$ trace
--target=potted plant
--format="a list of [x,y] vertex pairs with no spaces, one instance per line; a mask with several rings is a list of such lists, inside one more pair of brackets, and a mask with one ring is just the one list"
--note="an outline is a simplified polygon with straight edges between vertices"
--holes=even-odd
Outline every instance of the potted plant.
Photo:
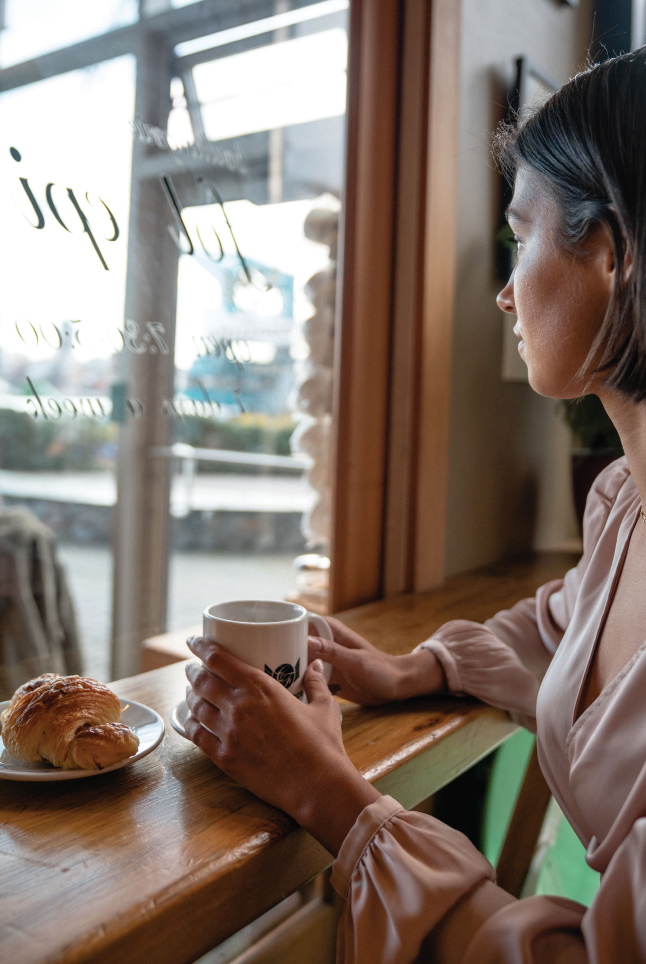
[[613,461],[623,455],[623,450],[619,436],[597,395],[591,394],[577,399],[567,400],[560,403],[561,412],[572,433],[574,444],[572,451],[572,476],[575,507],[578,520],[581,526],[588,493],[597,475]]

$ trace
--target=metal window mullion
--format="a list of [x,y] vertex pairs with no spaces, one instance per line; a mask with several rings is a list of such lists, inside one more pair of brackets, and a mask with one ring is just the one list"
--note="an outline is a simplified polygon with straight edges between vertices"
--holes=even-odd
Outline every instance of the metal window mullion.
[[205,132],[201,112],[201,107],[198,99],[193,76],[192,69],[180,71],[180,75],[183,83],[186,101],[194,137],[196,143],[203,144],[208,143]]
[[[141,401],[146,413],[141,417],[131,417],[120,427],[117,463],[117,500],[113,534],[114,557],[112,678],[128,676],[139,671],[140,644],[144,638],[165,630],[169,542],[170,460],[156,457],[151,450],[171,443],[171,425],[163,410],[163,400],[173,396],[178,251],[168,231],[167,203],[157,180],[139,178],[139,168],[149,148],[135,140],[133,151],[128,263],[126,289],[126,318],[135,321],[142,336],[149,322],[162,323],[169,353],[124,351],[120,357],[122,368],[120,378],[127,383],[127,396]],[[165,129],[170,108],[170,82],[173,72],[172,48],[164,36],[142,36],[137,54],[136,111],[148,122]]]
[[232,7],[219,0],[201,0],[193,4],[145,18],[136,23],[109,31],[99,35],[41,55],[32,59],[0,69],[0,93],[89,66],[130,53],[136,53],[148,38],[164,38],[166,43],[170,46],[237,25],[246,20],[260,19],[268,6],[267,0],[252,0]]

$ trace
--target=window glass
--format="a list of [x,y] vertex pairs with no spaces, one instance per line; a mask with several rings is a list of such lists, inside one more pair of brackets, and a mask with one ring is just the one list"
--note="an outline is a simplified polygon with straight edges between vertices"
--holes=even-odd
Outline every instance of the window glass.
[[210,139],[221,139],[338,116],[345,113],[346,88],[347,34],[341,27],[262,47],[199,65],[192,69],[206,135]]
[[56,50],[136,21],[138,14],[137,0],[101,0],[95,3],[84,0],[4,0],[4,28],[0,34],[0,65],[4,67],[21,62],[50,51]]
[[[6,509],[18,504],[26,506],[59,535],[59,556],[66,562],[89,673],[106,679],[109,674],[109,616],[111,604],[110,518],[116,496],[113,472],[118,432],[110,417],[115,352],[121,349],[125,290],[132,139],[126,120],[134,109],[134,58],[125,56],[83,70],[71,72],[0,95],[0,200],[4,225],[0,245],[4,281],[0,309],[0,487]],[[90,233],[84,230],[83,218],[87,218]]]
[[[325,608],[329,517],[328,460],[338,221],[342,189],[347,56],[346,4],[315,4],[330,14],[297,22],[272,34],[254,34],[254,24],[243,25],[231,44],[221,44],[219,34],[210,38],[213,48],[195,52],[201,41],[186,45],[191,73],[173,104],[198,118],[197,143],[219,144],[242,163],[236,173],[223,170],[212,173],[210,191],[230,200],[183,208],[183,219],[195,250],[181,256],[179,265],[175,387],[177,399],[215,399],[219,406],[220,422],[188,417],[175,421],[175,441],[269,455],[255,465],[196,462],[191,516],[202,515],[199,536],[179,520],[188,507],[178,478],[187,471],[186,462],[176,464],[176,537],[171,575],[170,624],[178,624],[187,595],[204,593],[199,581],[185,586],[186,547],[210,541],[214,564],[222,544],[224,512],[228,510],[226,544],[262,595],[294,595],[311,606]],[[234,584],[203,566],[202,574],[226,594],[248,595],[238,574]],[[190,144],[185,118],[177,117],[177,141]],[[271,465],[271,456],[290,457],[294,468]],[[250,49],[238,50],[242,33]],[[293,563],[295,554],[301,556],[296,574]],[[290,12],[302,17],[305,9]]]
[[[0,524],[15,526],[32,556],[24,587],[34,598],[46,638],[40,669],[66,669],[60,647],[77,650],[88,673],[102,679],[138,671],[138,646],[148,635],[198,625],[204,606],[225,598],[289,596],[324,612],[328,573],[329,459],[338,228],[343,188],[347,44],[347,0],[327,0],[294,8],[271,2],[257,8],[255,21],[237,20],[223,0],[221,32],[205,35],[194,22],[190,3],[146,0],[137,32],[108,33],[135,20],[138,6],[126,0],[87,5],[73,0],[11,2],[0,40],[0,200],[5,228],[0,242],[5,281],[0,309]],[[71,45],[94,35],[97,39],[82,69]],[[47,611],[41,572],[49,572],[58,595]],[[8,658],[0,607],[0,666]],[[60,52],[44,67],[37,58],[53,48]],[[0,552],[0,575],[11,563]]]

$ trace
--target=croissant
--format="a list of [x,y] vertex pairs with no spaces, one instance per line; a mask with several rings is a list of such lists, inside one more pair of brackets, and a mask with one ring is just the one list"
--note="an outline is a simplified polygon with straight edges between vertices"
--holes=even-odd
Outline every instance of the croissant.
[[121,712],[119,697],[105,685],[90,678],[47,673],[24,684],[16,690],[9,706],[1,715],[2,739],[8,752],[19,759],[31,762],[49,761],[56,767],[68,769],[103,769],[130,757],[137,751],[139,740],[129,727],[118,722]]

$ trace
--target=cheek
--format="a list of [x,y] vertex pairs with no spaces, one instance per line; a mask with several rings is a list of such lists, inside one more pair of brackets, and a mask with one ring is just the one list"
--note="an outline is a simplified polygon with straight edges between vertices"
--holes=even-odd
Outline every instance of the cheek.
[[539,254],[524,257],[517,267],[514,294],[525,347],[523,353],[532,387],[541,394],[568,397],[576,393],[576,376],[585,360],[605,310],[606,299],[604,292],[600,298],[583,265],[559,254]]

